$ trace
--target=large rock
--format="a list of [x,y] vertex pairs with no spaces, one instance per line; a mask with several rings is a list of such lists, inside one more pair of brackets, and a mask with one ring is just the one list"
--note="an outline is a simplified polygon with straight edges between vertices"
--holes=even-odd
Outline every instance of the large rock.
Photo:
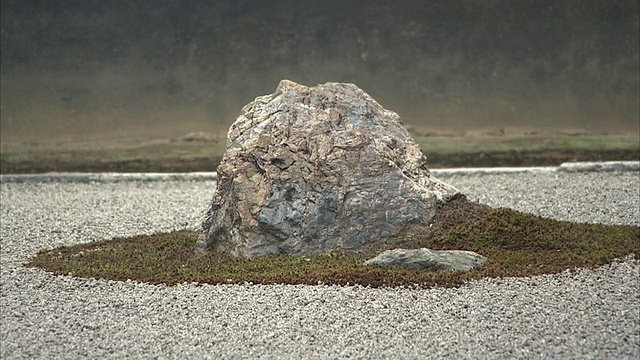
[[433,250],[423,248],[419,249],[395,249],[386,251],[371,259],[366,261],[363,265],[395,266],[410,269],[439,270],[467,271],[483,265],[487,260],[487,258],[472,251],[450,250]]
[[244,107],[235,123],[230,127],[226,152],[218,168],[218,185],[211,205],[206,215],[198,245],[200,249],[218,248],[239,257],[252,257],[270,253],[309,254],[324,252],[336,249],[359,250],[380,240],[401,236],[409,231],[426,231],[434,215],[436,202],[449,200],[459,194],[458,190],[435,179],[428,170],[426,158],[394,112],[386,110],[367,94],[353,84],[329,83],[309,88],[283,79],[273,94],[259,97]]

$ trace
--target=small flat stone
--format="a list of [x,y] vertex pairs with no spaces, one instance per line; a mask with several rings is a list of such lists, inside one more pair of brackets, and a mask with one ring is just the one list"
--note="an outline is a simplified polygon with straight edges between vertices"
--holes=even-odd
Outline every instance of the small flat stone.
[[487,260],[487,258],[472,251],[452,250],[432,250],[424,248],[418,249],[394,249],[383,252],[374,258],[366,261],[363,265],[395,266],[410,269],[441,270],[466,271],[483,265]]

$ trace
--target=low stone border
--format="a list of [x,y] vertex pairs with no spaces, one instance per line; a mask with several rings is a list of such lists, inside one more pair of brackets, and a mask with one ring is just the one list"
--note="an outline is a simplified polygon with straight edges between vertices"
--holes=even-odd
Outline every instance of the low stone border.
[[[187,173],[52,173],[30,174],[14,174],[0,175],[0,182],[5,183],[40,182],[76,182],[80,183],[99,182],[148,181],[217,181],[217,172],[189,172]],[[605,162],[572,162],[564,163],[557,167],[505,167],[483,168],[466,168],[434,169],[430,170],[434,176],[447,175],[507,174],[512,173],[538,173],[561,172],[611,172],[616,171],[621,172],[640,171],[640,161],[609,161]]]
[[570,162],[561,164],[558,168],[558,171],[575,172],[595,172],[618,171],[640,171],[640,161],[609,161],[605,162]]

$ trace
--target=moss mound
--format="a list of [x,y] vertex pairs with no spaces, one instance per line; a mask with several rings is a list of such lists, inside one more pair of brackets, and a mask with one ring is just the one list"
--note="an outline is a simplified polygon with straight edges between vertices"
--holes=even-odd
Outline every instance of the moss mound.
[[[609,226],[593,224],[579,224],[543,218],[504,208],[496,209],[461,198],[438,207],[434,224],[428,233],[409,234],[399,242],[389,243],[358,253],[337,252],[306,257],[296,257],[285,255],[271,255],[247,260],[233,259],[221,253],[196,254],[194,250],[197,232],[186,231],[129,237],[59,248],[40,252],[26,266],[38,267],[57,274],[70,274],[74,276],[118,280],[132,280],[154,284],[201,283],[320,284],[379,286],[457,286],[469,280],[487,277],[524,276],[557,273],[570,268],[599,266],[631,254],[637,256],[640,245],[640,226]],[[362,263],[384,249],[399,246],[408,248],[455,249],[474,251],[489,258],[483,267],[465,272],[407,270],[398,268],[364,267]]]

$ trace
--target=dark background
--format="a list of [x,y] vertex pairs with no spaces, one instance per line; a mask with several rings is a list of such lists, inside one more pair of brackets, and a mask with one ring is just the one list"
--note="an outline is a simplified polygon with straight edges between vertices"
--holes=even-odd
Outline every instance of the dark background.
[[309,86],[328,81],[354,82],[387,108],[398,112],[407,125],[423,131],[492,134],[519,134],[564,132],[622,134],[639,133],[639,9],[637,0],[514,1],[494,0],[472,1],[331,0],[277,1],[239,0],[222,1],[156,0],[61,0],[57,1],[1,0],[1,124],[3,149],[12,144],[169,137],[200,130],[224,134],[243,105],[257,96],[272,92],[283,77]]

